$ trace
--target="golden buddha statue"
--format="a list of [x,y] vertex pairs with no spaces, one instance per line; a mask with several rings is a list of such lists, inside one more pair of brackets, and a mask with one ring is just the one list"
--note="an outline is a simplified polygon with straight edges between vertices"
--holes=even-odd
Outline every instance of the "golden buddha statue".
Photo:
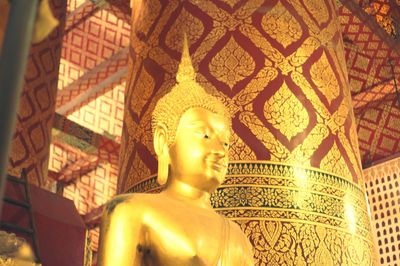
[[54,16],[50,7],[49,0],[41,0],[39,5],[38,8],[37,15],[32,35],[32,42],[34,43],[38,43],[45,39],[54,29],[54,28],[58,26],[59,22]]
[[0,231],[0,266],[39,266],[40,264],[35,264],[35,256],[32,249],[25,239],[18,237],[14,234],[3,231]]
[[251,245],[237,224],[218,214],[211,208],[210,195],[224,180],[228,164],[228,153],[231,125],[230,117],[225,106],[217,99],[207,93],[195,80],[195,73],[190,58],[186,38],[177,76],[177,83],[170,92],[159,100],[153,113],[154,148],[158,158],[158,182],[166,188],[159,194],[127,194],[116,197],[106,205],[101,227],[98,266],[163,265],[223,265],[236,266],[254,265]]

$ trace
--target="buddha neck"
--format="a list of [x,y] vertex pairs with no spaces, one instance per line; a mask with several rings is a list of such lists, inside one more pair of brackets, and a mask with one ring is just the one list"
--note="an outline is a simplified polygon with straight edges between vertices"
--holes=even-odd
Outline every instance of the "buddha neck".
[[184,202],[186,202],[202,208],[212,209],[210,201],[210,194],[207,192],[196,188],[188,184],[178,180],[171,178],[168,182],[166,187],[163,192],[169,196],[176,198]]

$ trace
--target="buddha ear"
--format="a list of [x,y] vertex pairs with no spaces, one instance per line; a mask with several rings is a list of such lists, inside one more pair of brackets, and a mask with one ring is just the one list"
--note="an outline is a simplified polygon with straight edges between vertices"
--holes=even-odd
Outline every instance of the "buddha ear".
[[169,164],[168,139],[167,129],[165,125],[161,124],[158,124],[155,129],[154,136],[154,149],[157,155],[158,159],[158,173],[157,180],[160,185],[164,185],[167,181],[168,178]]
[[160,156],[165,153],[168,153],[168,138],[167,129],[165,125],[159,123],[158,125],[157,123],[154,133],[154,141],[153,139],[154,145],[154,149],[157,156]]

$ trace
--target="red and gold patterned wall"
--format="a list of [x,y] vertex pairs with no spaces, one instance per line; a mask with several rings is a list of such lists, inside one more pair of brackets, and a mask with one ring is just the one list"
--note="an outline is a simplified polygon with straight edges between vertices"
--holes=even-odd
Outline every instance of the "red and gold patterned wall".
[[366,184],[368,197],[370,205],[373,229],[377,238],[377,242],[379,250],[379,266],[400,265],[400,179],[400,157],[397,158],[368,168],[363,171]]
[[236,0],[176,1],[150,0],[144,2],[141,18],[132,25],[130,72],[128,77],[118,191],[150,191],[157,188],[154,176],[157,164],[152,146],[151,113],[157,100],[173,87],[181,53],[183,32],[187,34],[198,81],[209,92],[221,99],[228,107],[233,118],[233,135],[230,155],[231,161],[226,181],[212,197],[214,208],[239,223],[253,244],[255,256],[259,265],[374,265],[373,247],[358,148],[356,128],[352,108],[340,26],[333,0],[281,1],[268,1],[264,0],[244,1]]
[[58,73],[61,54],[61,49],[66,12],[66,2],[63,0],[52,0],[50,3],[53,13],[60,21],[59,25],[46,39],[39,43],[32,45],[29,56],[23,91],[20,100],[16,128],[12,142],[12,146],[9,159],[8,173],[15,176],[20,176],[21,169],[25,169],[30,182],[42,186],[48,186],[47,179],[49,149],[51,138],[51,132],[54,113],[58,79]]
[[0,0],[0,52],[2,47],[5,31],[8,19],[9,7],[9,5],[8,0]]
[[[78,210],[90,228],[97,225],[92,219],[97,219],[101,212],[101,206],[116,194],[118,159],[118,153],[122,128],[125,82],[130,25],[106,8],[102,8],[91,1],[79,0],[67,0],[67,19],[63,41],[59,74],[58,90],[56,102],[57,120],[54,126],[49,165],[50,174],[59,184],[59,188],[63,187],[62,195],[73,200]],[[98,229],[90,230],[93,252],[97,250]]]

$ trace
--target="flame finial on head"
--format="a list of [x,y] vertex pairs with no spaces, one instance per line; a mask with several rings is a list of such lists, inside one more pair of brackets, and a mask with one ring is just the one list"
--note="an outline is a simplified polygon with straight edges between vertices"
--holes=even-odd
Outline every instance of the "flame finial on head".
[[182,52],[181,61],[179,65],[178,70],[176,77],[177,84],[178,83],[180,83],[192,81],[196,82],[196,75],[189,53],[188,41],[187,40],[186,34],[184,34],[183,50]]

